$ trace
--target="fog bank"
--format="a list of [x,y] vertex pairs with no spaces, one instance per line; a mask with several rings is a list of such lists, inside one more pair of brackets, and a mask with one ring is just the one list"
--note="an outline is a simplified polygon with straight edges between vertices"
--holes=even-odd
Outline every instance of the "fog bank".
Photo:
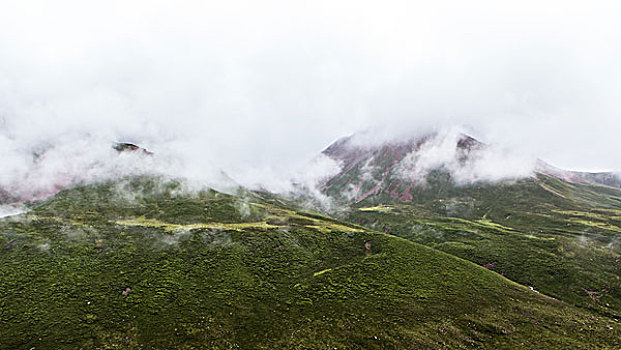
[[[235,182],[284,190],[301,174],[307,183],[335,170],[326,160],[311,172],[304,166],[333,140],[360,130],[389,130],[387,136],[413,134],[431,128],[459,126],[482,141],[521,154],[537,156],[557,166],[570,169],[621,170],[621,154],[611,151],[620,148],[621,106],[617,95],[621,88],[621,42],[620,5],[598,0],[583,4],[556,1],[507,4],[489,1],[420,3],[407,1],[317,1],[310,3],[275,1],[257,2],[149,1],[23,1],[0,4],[0,157],[4,161],[0,176],[0,187],[28,186],[45,193],[59,182],[75,182],[75,177],[98,178],[130,171],[158,171],[188,177],[207,184]],[[156,153],[157,157],[139,160],[117,154],[109,148],[113,141],[134,142]],[[482,164],[497,164],[503,157],[487,156],[478,161]],[[471,168],[459,170],[469,176],[485,177]],[[45,149],[44,159],[36,158]]]

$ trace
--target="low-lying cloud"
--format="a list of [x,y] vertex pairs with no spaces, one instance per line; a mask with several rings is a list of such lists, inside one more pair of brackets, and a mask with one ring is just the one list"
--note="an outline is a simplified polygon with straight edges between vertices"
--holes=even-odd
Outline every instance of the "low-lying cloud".
[[26,212],[26,209],[20,206],[16,206],[0,205],[0,219],[3,218],[20,214]]
[[537,158],[521,154],[493,145],[476,145],[470,149],[466,147],[459,147],[458,145],[465,135],[460,128],[447,128],[433,134],[418,148],[409,153],[398,165],[398,171],[401,177],[408,179],[418,179],[422,182],[430,172],[437,169],[442,169],[449,172],[456,184],[460,185],[478,182],[493,182],[517,179],[532,176],[537,162]]

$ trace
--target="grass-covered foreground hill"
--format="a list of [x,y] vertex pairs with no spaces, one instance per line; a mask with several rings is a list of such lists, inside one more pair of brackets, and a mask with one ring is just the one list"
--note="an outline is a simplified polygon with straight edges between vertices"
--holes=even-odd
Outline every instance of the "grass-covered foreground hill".
[[3,219],[0,223],[0,349],[433,349],[437,348],[550,349],[620,348],[621,332],[612,319],[545,296],[478,265],[407,240],[310,213],[295,211],[282,202],[245,191],[232,196],[214,191],[187,194],[177,182],[166,182],[153,178],[138,178],[66,190],[25,214]]

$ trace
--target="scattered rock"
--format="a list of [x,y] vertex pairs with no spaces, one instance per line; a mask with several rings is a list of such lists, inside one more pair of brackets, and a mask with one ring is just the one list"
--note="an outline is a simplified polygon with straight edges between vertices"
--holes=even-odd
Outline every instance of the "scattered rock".
[[496,264],[497,262],[493,261],[495,262],[490,262],[483,265],[481,266],[487,269],[489,269],[493,268]]
[[113,147],[114,149],[120,153],[125,152],[141,152],[142,154],[149,155],[153,155],[153,153],[143,148],[132,143],[121,142],[117,142]]
[[2,250],[3,251],[7,250],[11,248],[16,245],[16,240],[13,240],[9,242]]

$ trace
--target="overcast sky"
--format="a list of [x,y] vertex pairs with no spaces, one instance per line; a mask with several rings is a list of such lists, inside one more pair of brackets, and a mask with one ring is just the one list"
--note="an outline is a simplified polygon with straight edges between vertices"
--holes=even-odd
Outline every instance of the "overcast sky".
[[482,141],[534,155],[562,168],[588,170],[621,170],[621,6],[612,1],[283,1],[54,1],[0,0],[0,145],[4,163],[2,176],[7,176],[7,160],[41,142],[97,142],[123,140],[138,142],[159,153],[178,153],[202,167],[233,169],[254,167],[278,172],[280,168],[305,163],[335,139],[360,130],[383,126],[392,130],[419,130],[444,125],[460,125]]

